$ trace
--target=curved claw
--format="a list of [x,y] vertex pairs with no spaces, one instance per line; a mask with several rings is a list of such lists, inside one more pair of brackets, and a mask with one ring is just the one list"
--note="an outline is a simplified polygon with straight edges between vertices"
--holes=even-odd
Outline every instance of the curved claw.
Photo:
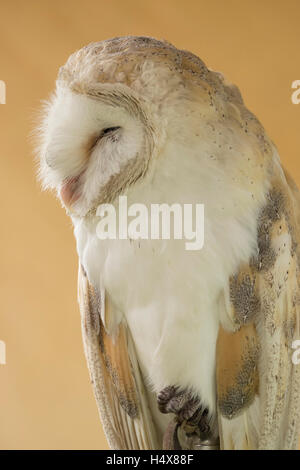
[[177,432],[179,425],[174,418],[169,424],[164,434],[163,439],[163,450],[182,450],[178,439]]
[[184,426],[180,425],[175,417],[169,424],[165,432],[163,439],[163,450],[220,450],[219,438],[214,436],[210,436],[209,438],[202,439],[195,433],[190,435],[186,433]]
[[194,395],[188,390],[181,390],[175,386],[168,386],[161,391],[158,395],[157,400],[159,410],[164,414],[171,413],[175,416],[168,425],[163,438],[163,450],[212,450],[219,449],[219,441],[217,433],[217,427],[215,421],[206,408],[202,407],[200,399]]

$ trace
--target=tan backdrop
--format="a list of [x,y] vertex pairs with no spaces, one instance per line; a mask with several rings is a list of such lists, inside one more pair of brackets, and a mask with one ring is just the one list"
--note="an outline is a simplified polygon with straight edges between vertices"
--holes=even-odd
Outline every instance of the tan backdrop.
[[52,196],[41,192],[35,180],[32,145],[29,136],[40,101],[48,96],[53,86],[58,68],[67,58],[69,54],[87,43],[119,35],[149,35],[167,39],[178,47],[188,49],[199,55],[210,67],[224,72],[231,81],[238,84],[248,105],[258,116],[279,148],[282,161],[300,184],[299,141],[300,106],[291,103],[291,83],[299,78],[300,10],[299,0],[112,0],[0,0],[0,78],[7,84],[7,105],[0,105],[0,159],[1,163],[0,182],[1,227],[0,232],[1,260],[0,281],[0,339],[6,342],[8,364],[0,366],[0,449],[47,449],[100,449],[108,448],[99,423],[81,346],[79,315],[76,299],[77,258],[70,222]]

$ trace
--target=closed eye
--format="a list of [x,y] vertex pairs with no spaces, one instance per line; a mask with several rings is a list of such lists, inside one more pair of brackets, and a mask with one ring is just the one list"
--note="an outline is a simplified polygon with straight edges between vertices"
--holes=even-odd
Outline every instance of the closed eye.
[[117,136],[114,135],[117,130],[121,129],[121,127],[119,126],[113,126],[115,127],[110,127],[103,129],[96,139],[93,140],[92,144],[89,149],[89,152],[92,152],[100,140],[105,137],[111,137],[112,140],[117,140]]
[[121,126],[114,126],[116,127],[111,127],[103,129],[101,135],[101,137],[105,136],[112,133],[113,132],[121,128],[119,127]]

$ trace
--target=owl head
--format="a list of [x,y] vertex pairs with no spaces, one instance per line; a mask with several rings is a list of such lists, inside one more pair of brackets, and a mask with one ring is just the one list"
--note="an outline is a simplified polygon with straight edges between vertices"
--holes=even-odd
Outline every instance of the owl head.
[[74,53],[59,71],[55,92],[46,107],[40,131],[39,159],[40,165],[40,175],[44,187],[55,189],[64,206],[74,215],[84,217],[101,203],[114,201],[118,195],[144,179],[149,172],[155,172],[155,166],[164,155],[168,142],[190,147],[213,136],[214,125],[230,116],[230,104],[243,105],[238,89],[226,84],[221,75],[210,71],[199,58],[188,52],[177,49],[169,43],[146,37],[126,37],[113,39],[91,44]]

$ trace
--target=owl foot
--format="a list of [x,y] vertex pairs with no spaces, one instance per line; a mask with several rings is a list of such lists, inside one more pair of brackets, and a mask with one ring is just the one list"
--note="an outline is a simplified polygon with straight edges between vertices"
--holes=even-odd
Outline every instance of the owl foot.
[[185,390],[181,390],[177,387],[173,386],[169,386],[165,388],[158,394],[157,399],[158,407],[161,412],[165,414],[168,413],[174,413],[177,417],[179,421],[187,420],[193,416],[196,411],[200,406],[200,401],[197,397],[193,396],[191,392]]
[[163,448],[168,450],[173,449],[178,450],[185,449],[202,450],[219,449],[219,443],[214,420],[209,414],[207,409],[202,406],[200,399],[188,390],[182,390],[175,386],[168,386],[161,391],[158,395],[157,400],[159,410],[163,413],[173,413],[175,416],[168,426],[163,439]]

